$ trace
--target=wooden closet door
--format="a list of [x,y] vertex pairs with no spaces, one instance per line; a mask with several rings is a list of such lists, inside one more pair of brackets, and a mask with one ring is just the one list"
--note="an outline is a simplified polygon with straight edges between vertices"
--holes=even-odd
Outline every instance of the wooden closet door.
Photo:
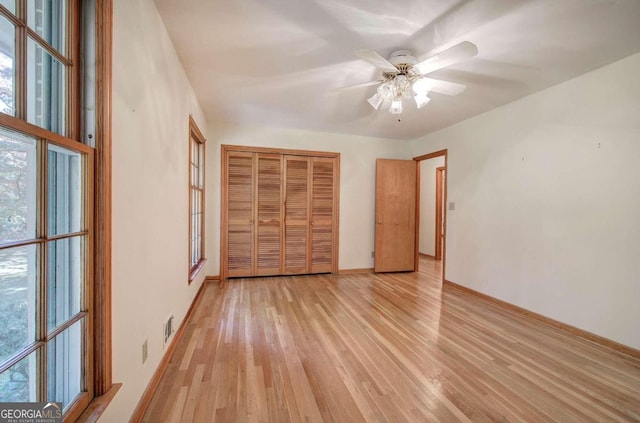
[[285,221],[284,234],[284,274],[298,274],[309,273],[309,235],[309,158],[298,156],[284,156],[285,179],[284,206]]
[[324,156],[314,152],[291,151],[250,147],[222,146],[223,156],[221,226],[221,274],[222,278],[337,272],[337,249],[339,178],[339,155],[334,153]]
[[226,275],[230,277],[245,276],[254,276],[254,258],[255,254],[254,229],[255,203],[254,199],[255,163],[255,153],[229,152],[227,162],[227,271]]
[[257,158],[256,222],[257,226],[256,235],[256,275],[262,276],[269,275],[276,275],[281,273],[281,251],[282,213],[282,155],[276,154],[258,154]]
[[334,191],[336,160],[332,158],[316,158],[311,158],[311,187],[310,198],[311,208],[310,213],[311,217],[310,226],[310,260],[310,273],[324,273],[333,271],[334,221]]

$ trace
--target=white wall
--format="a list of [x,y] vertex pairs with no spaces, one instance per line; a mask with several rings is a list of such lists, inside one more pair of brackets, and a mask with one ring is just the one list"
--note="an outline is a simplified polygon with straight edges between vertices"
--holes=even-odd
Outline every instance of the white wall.
[[371,253],[374,249],[375,203],[375,158],[388,158],[401,159],[410,158],[407,141],[401,141],[287,129],[239,126],[227,124],[210,124],[208,131],[207,194],[211,205],[208,210],[207,222],[211,222],[209,226],[207,242],[210,275],[219,275],[220,215],[220,186],[221,144],[336,152],[340,153],[340,198],[339,269],[350,269],[373,268]]
[[444,167],[444,156],[431,159],[420,161],[420,214],[419,253],[435,256],[435,233],[436,211],[436,167]]
[[[100,421],[119,423],[128,421],[163,354],[162,324],[170,314],[174,314],[176,327],[180,324],[206,273],[188,286],[188,118],[191,113],[206,137],[207,125],[153,2],[149,0],[115,0],[114,4],[113,95],[113,380],[124,384]],[[148,338],[148,361],[142,365],[141,345]]]
[[448,211],[446,279],[635,348],[640,348],[640,191],[640,53],[613,64],[427,136],[411,143],[414,156],[448,147],[448,201],[457,203],[455,211]]
[[[340,247],[340,268],[368,268],[374,264],[370,256],[374,243],[375,158],[407,158],[448,147],[449,151],[449,201],[456,201],[456,211],[448,211],[447,279],[640,349],[640,307],[636,306],[640,291],[640,182],[640,86],[635,79],[640,72],[640,54],[410,143],[399,141],[294,130],[244,127],[222,124],[207,125],[152,0],[114,0],[113,143],[113,353],[114,381],[124,383],[100,422],[127,422],[163,355],[162,322],[173,313],[179,326],[205,275],[219,275],[220,144],[229,144],[341,152]],[[188,115],[192,114],[207,138],[207,268],[193,284],[187,285],[188,249]],[[141,345],[146,338],[149,343],[149,359],[141,364]]]

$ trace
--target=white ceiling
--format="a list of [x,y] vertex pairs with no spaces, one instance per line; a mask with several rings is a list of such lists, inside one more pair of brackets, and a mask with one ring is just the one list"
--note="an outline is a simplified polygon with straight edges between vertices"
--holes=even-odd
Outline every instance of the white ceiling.
[[[241,0],[154,0],[209,122],[220,121],[251,125],[286,127],[391,138],[411,139],[434,131],[602,66],[640,51],[640,0]],[[352,52],[357,49],[373,49],[385,57],[399,48],[412,50],[419,60],[465,40],[478,45],[479,54],[470,60],[430,74],[435,78],[466,84],[467,90],[454,98],[433,93],[431,102],[419,111],[410,101],[405,101],[405,112],[399,116],[391,115],[385,108],[375,111],[365,100],[374,93],[375,87],[335,89],[378,79],[381,73],[368,63],[356,59]]]

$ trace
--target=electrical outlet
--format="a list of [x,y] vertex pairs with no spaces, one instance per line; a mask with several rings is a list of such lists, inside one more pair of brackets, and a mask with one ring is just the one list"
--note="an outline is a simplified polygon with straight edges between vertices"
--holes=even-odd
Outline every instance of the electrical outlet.
[[148,341],[146,338],[144,342],[142,345],[142,361],[143,365],[146,361],[148,356]]
[[449,202],[449,210],[454,211],[455,209],[455,202]]
[[375,252],[373,251],[371,251],[371,258],[375,258]]

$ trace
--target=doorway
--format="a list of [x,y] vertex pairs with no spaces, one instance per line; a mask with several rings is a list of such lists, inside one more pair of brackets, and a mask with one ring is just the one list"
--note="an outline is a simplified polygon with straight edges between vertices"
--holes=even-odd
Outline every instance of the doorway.
[[446,205],[447,191],[447,149],[413,158],[417,162],[416,237],[416,260],[419,269],[424,266],[441,269],[440,273],[444,280],[446,256]]

